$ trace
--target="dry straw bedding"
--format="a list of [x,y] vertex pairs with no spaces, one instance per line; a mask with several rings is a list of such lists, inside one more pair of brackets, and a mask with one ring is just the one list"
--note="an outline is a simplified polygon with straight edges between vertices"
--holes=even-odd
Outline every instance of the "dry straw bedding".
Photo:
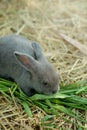
[[[67,42],[63,40],[59,33],[63,33],[72,38],[87,46],[87,42],[86,44],[87,38],[87,1],[85,0],[53,0],[23,0],[1,0],[0,3],[0,36],[4,36],[5,35],[14,33],[23,35],[25,36],[29,39],[34,41],[38,41],[41,45],[43,49],[44,53],[48,59],[53,65],[58,72],[60,76],[60,81],[64,84],[72,83],[78,81],[83,80],[87,80],[87,56],[82,53],[79,49],[73,46]],[[34,114],[33,118],[29,118],[25,113],[22,108],[17,102],[15,98],[13,98],[13,102],[9,102],[9,100],[3,96],[1,94],[0,97],[0,122],[3,126],[3,129],[16,130],[14,129],[27,130],[38,129],[40,128],[36,125],[40,123],[40,117],[43,117],[45,113],[35,107],[31,107]],[[55,121],[59,126],[64,125],[64,127],[69,128],[68,124],[58,118],[59,119],[55,119]]]

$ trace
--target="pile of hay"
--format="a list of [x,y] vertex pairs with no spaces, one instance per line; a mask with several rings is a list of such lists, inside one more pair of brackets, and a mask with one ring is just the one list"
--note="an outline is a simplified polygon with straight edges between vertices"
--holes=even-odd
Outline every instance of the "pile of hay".
[[[66,0],[68,1],[62,0],[52,0],[54,1],[46,0],[31,0],[20,0],[22,1],[14,0],[15,1],[9,0],[1,0],[0,3],[0,36],[3,36],[14,33],[23,35],[29,39],[33,41],[36,41],[40,43],[43,49],[44,53],[48,59],[53,65],[59,74],[60,76],[60,83],[67,84],[75,82],[82,80],[87,80],[87,57],[83,54],[76,48],[70,44],[64,41],[60,35],[58,34],[62,33],[66,35],[75,39],[81,43],[85,45],[87,45],[86,40],[87,42],[87,1],[85,0],[72,0],[74,1]],[[46,129],[45,126],[44,126],[40,128],[40,122],[41,122],[40,118],[44,116],[46,113],[33,106],[31,106],[33,113],[34,117],[30,118],[26,115],[21,105],[17,103],[17,102],[14,96],[13,98],[13,102],[11,102],[6,98],[0,94],[0,129],[5,130],[9,129],[10,130],[18,130],[16,129],[25,130],[33,130]],[[54,116],[56,124],[60,127],[68,129],[68,128],[72,129],[74,129],[70,126],[65,122],[58,118],[56,119]]]

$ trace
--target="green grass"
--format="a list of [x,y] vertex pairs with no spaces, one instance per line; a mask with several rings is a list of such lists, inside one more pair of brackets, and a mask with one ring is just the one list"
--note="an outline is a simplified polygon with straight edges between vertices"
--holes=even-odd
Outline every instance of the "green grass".
[[[72,84],[68,85],[65,86],[61,85],[61,89],[60,92],[54,95],[49,96],[40,94],[35,94],[35,95],[31,97],[27,97],[20,89],[15,83],[2,79],[0,79],[0,92],[6,97],[10,100],[12,100],[11,94],[17,98],[19,102],[20,103],[21,103],[24,108],[25,111],[29,117],[32,117],[33,114],[30,106],[32,105],[32,106],[34,105],[38,107],[47,113],[41,121],[42,125],[48,120],[54,117],[55,116],[60,116],[60,118],[65,120],[71,123],[73,123],[73,122],[66,118],[61,116],[62,112],[63,113],[71,118],[73,118],[79,122],[78,125],[76,122],[76,126],[77,124],[81,130],[83,129],[83,126],[80,124],[86,123],[87,123],[87,122],[84,116],[81,115],[81,111],[82,113],[86,111],[87,111],[87,98],[85,97],[87,94],[87,83],[86,81]],[[46,124],[49,125],[47,126],[52,125],[53,128],[54,127],[53,124]]]

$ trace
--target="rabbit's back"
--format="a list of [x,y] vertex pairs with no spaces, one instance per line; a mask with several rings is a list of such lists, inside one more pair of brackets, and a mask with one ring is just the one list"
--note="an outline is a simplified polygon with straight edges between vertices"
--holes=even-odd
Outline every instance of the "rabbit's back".
[[30,41],[23,37],[18,35],[8,35],[10,36],[1,37],[0,40],[0,76],[4,76],[5,74],[5,76],[9,74],[9,75],[13,75],[13,77],[18,74],[17,70],[20,72],[24,71],[23,70],[23,69],[19,64],[14,54],[15,50],[16,51],[23,53],[27,53],[27,54],[32,56],[33,58],[34,56],[34,50]]
[[27,39],[21,36],[17,35],[8,35],[10,36],[1,37],[0,40],[0,54],[5,54],[9,53],[10,54],[8,55],[13,54],[14,51],[17,51],[29,54],[29,55],[34,56],[33,51],[33,50],[32,46],[31,41],[30,41]]

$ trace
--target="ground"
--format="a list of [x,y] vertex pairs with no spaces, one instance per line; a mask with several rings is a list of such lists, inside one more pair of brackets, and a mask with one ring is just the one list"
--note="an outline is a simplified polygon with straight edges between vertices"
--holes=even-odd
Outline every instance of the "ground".
[[[44,52],[45,55],[52,64],[56,70],[59,75],[60,79],[60,84],[67,84],[72,83],[83,80],[87,80],[87,56],[82,53],[79,49],[64,41],[60,35],[60,33],[62,33],[74,39],[87,46],[87,1],[85,0],[52,0],[19,0],[1,0],[0,3],[0,36],[4,36],[9,34],[13,34],[13,33],[22,35],[33,41],[36,41],[40,43]],[[48,129],[44,127],[46,126],[40,126],[41,118],[39,117],[46,115],[43,111],[36,107],[31,106],[31,108],[33,112],[33,117],[31,118],[27,116],[22,107],[19,103],[18,105],[17,99],[14,97],[12,102],[11,102],[5,97],[1,94],[0,95],[0,120],[1,130],[19,130],[17,129],[24,130],[41,130]],[[54,117],[56,119],[54,119],[57,125],[58,123],[58,129],[63,130],[75,130],[75,128],[74,128],[67,123],[58,118]],[[53,128],[53,130],[58,130],[54,128]],[[68,118],[68,116],[65,117]],[[61,115],[64,116],[66,115]]]

